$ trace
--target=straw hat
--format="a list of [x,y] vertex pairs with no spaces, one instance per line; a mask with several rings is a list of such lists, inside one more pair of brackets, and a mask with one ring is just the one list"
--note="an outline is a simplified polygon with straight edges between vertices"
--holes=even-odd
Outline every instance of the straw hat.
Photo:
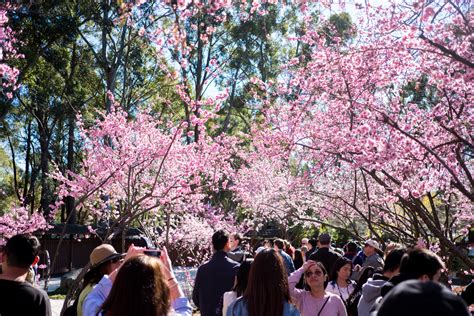
[[92,267],[96,267],[101,264],[110,260],[123,257],[123,254],[121,254],[117,253],[113,246],[109,244],[103,244],[93,249],[90,255],[90,260]]

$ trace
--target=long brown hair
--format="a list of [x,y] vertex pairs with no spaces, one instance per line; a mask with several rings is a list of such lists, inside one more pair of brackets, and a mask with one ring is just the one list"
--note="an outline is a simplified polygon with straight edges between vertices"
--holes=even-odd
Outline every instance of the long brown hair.
[[126,316],[130,315],[153,316],[162,316],[167,314],[170,308],[170,292],[167,284],[163,277],[159,263],[159,259],[144,255],[140,255],[131,258],[124,262],[117,275],[109,295],[101,308],[105,316]]
[[243,297],[247,304],[249,316],[263,316],[270,315],[279,316],[283,314],[284,302],[290,302],[290,298],[287,274],[281,257],[274,249],[268,249],[260,252],[255,258],[251,268],[247,287]]

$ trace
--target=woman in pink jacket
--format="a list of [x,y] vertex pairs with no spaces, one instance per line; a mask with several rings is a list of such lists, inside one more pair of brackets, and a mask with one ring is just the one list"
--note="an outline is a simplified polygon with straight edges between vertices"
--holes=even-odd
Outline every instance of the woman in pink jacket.
[[[325,283],[327,282],[328,276],[323,264],[319,262],[308,260],[301,268],[294,272],[289,277],[289,283],[290,293],[302,316],[347,316],[346,309],[340,297],[339,296],[325,291]],[[304,279],[305,289],[297,289],[296,285],[299,281],[302,275],[304,275]]]

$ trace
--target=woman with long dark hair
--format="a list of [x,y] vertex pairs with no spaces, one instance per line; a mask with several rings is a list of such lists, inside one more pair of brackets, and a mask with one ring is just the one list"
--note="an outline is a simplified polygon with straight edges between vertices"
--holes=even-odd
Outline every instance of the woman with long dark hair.
[[143,250],[132,246],[127,253],[127,257],[121,267],[102,279],[85,300],[83,312],[85,316],[123,316],[138,315],[142,316],[191,315],[192,309],[179,286],[173,274],[170,260],[164,248],[160,258],[144,255]]
[[225,292],[223,296],[223,303],[222,314],[225,316],[229,305],[233,302],[239,297],[243,295],[247,287],[249,274],[251,266],[253,259],[245,259],[240,265],[235,279],[235,283],[232,291]]
[[352,272],[353,264],[352,266],[352,261],[344,257],[338,258],[334,264],[332,273],[327,286],[326,291],[340,296],[344,303],[346,304],[347,300],[354,290],[356,283],[350,279]]
[[293,261],[295,268],[295,269],[299,269],[303,264],[305,260],[304,258],[304,254],[301,249],[296,249],[294,253],[294,257]]
[[298,311],[291,303],[286,270],[281,257],[278,252],[272,249],[267,249],[258,253],[253,262],[250,271],[247,287],[242,297],[238,299],[230,305],[227,311],[227,316],[266,316],[270,315],[275,316],[297,316],[301,314]]
[[[304,263],[302,267],[294,272],[289,277],[289,285],[291,296],[296,300],[296,304],[302,316],[347,316],[346,309],[340,297],[339,296],[325,291],[325,284],[328,277],[327,272],[322,263],[309,260]],[[297,289],[296,285],[303,274],[304,278],[305,289]]]

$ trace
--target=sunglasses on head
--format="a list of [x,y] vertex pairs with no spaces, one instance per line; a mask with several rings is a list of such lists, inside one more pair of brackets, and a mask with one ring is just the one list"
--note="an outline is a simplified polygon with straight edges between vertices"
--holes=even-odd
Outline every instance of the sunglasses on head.
[[306,271],[305,273],[305,277],[310,277],[314,274],[316,276],[322,276],[323,274],[323,272],[318,270],[317,270],[313,272],[311,271]]

